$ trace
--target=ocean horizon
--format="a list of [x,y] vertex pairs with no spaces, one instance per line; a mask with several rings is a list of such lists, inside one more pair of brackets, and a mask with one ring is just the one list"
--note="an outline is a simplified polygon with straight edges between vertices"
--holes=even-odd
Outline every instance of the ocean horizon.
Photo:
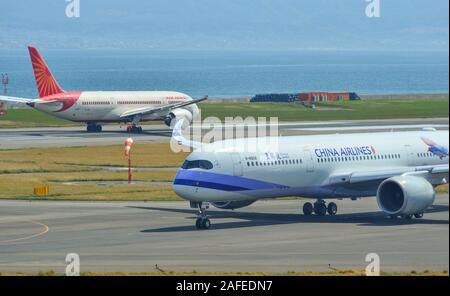
[[[351,51],[333,51],[293,50],[285,51],[179,50],[75,49],[70,50],[40,49],[41,54],[62,88],[67,91],[126,90],[171,90],[183,92],[193,97],[209,96],[215,98],[235,98],[248,97],[263,93],[293,93],[311,91],[351,91],[363,95],[406,94],[449,94],[449,52]],[[0,49],[0,73],[7,73],[10,81],[8,94],[12,96],[27,97],[38,97],[31,65],[26,48],[22,49]]]

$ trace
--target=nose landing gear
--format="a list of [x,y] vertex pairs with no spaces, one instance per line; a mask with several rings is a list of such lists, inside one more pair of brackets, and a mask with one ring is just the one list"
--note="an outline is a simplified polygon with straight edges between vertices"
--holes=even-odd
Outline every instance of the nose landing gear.
[[328,206],[324,200],[318,200],[313,204],[309,202],[305,203],[303,206],[303,212],[305,216],[309,216],[313,214],[313,213],[319,216],[325,216],[327,213],[332,216],[336,215],[338,210],[337,204],[333,202],[329,202]]
[[211,222],[207,215],[206,216],[206,211],[209,207],[209,203],[203,202],[199,202],[198,205],[199,212],[195,223],[196,229],[202,229],[207,230],[211,228]]

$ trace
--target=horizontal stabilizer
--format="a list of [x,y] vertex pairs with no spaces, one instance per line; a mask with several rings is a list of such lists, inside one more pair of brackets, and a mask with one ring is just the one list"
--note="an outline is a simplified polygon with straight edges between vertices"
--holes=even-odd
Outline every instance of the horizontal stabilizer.
[[4,96],[0,96],[0,101],[12,102],[17,103],[30,103],[34,101],[34,99],[24,98],[16,97]]

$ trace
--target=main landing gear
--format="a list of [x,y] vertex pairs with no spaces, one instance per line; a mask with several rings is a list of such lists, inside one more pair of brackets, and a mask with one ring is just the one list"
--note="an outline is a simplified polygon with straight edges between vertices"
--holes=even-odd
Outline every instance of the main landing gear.
[[319,216],[323,216],[327,215],[327,213],[332,216],[336,215],[338,210],[337,204],[333,202],[329,202],[328,206],[324,200],[318,200],[313,204],[309,202],[305,203],[303,206],[303,212],[305,216],[309,216],[313,214],[313,213]]
[[139,123],[142,117],[139,113],[138,115],[133,116],[133,118],[131,122],[127,127],[127,133],[138,133],[136,134],[142,133],[143,130],[141,126],[138,126]]
[[102,130],[102,126],[100,124],[94,123],[87,123],[87,132],[101,132]]
[[141,126],[137,126],[137,125],[132,124],[127,126],[127,133],[142,133],[143,131],[142,127]]
[[203,229],[205,230],[210,229],[211,225],[211,221],[210,220],[206,214],[206,211],[209,207],[209,203],[204,202],[200,202],[199,204],[198,202],[198,208],[199,212],[195,223],[196,229]]

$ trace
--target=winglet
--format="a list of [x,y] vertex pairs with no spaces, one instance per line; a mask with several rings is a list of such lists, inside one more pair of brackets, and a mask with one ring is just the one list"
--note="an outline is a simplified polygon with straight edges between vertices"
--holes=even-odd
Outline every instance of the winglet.
[[180,145],[184,138],[182,134],[182,129],[184,121],[185,120],[179,120],[175,125],[172,132],[172,138],[178,142]]
[[184,120],[182,119],[178,121],[177,121],[172,131],[172,139],[175,141],[180,145],[181,145],[192,148],[192,149],[196,150],[201,148],[205,145],[208,145],[200,142],[197,142],[189,140],[184,137],[182,133],[184,124]]

